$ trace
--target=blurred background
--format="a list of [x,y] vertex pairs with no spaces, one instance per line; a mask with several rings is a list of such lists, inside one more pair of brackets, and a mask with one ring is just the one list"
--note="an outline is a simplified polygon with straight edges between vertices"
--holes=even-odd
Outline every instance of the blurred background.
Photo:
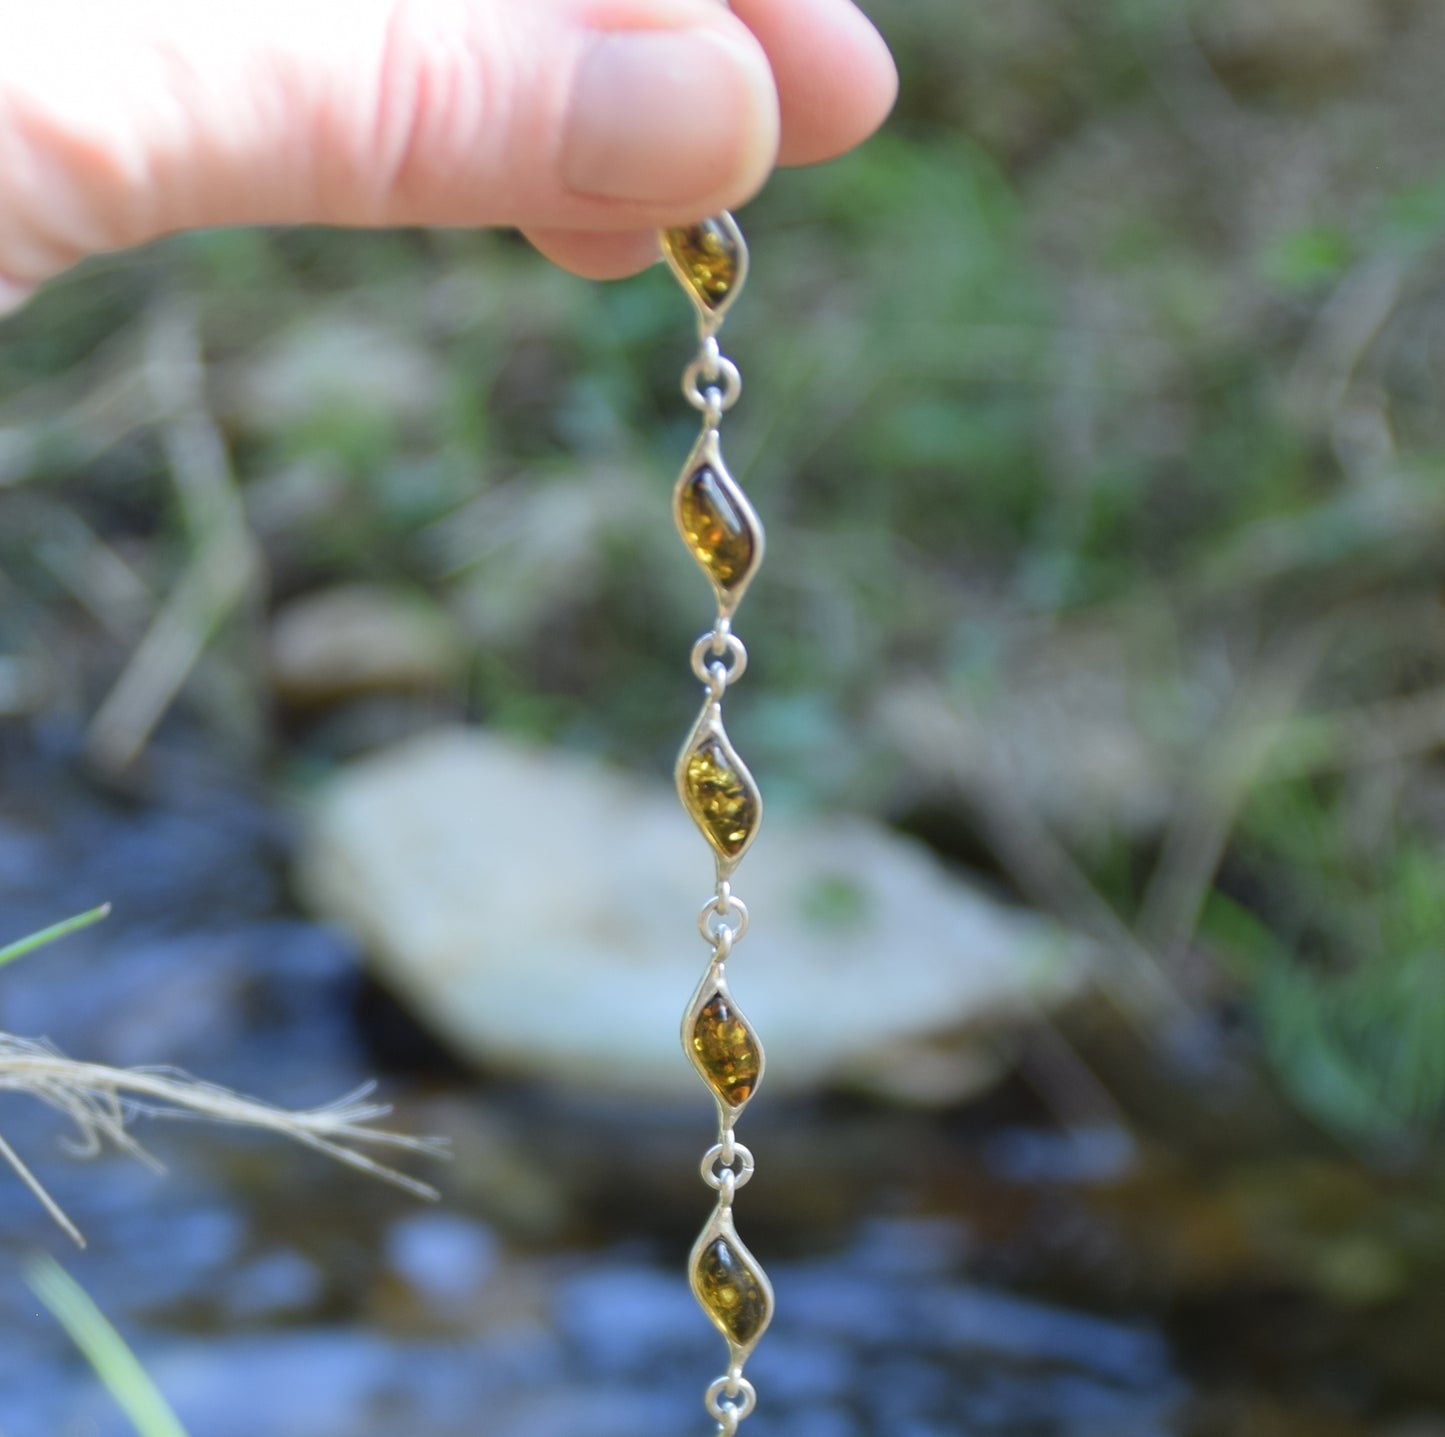
[[[1445,1292],[1445,882],[1445,404],[1445,10],[1427,0],[879,0],[905,85],[889,131],[845,162],[779,176],[743,216],[754,269],[725,336],[746,380],[724,444],[768,528],[769,557],[737,621],[754,662],[729,704],[729,731],[764,788],[770,817],[737,882],[758,920],[732,967],[734,991],[770,1046],[770,1081],[744,1123],[760,1175],[740,1201],[740,1227],[778,1287],[779,1316],[749,1368],[762,1394],[754,1437],[1443,1437]],[[710,1196],[695,1179],[711,1105],[673,1044],[705,951],[690,934],[711,868],[668,777],[696,698],[686,653],[711,616],[705,586],[672,532],[668,491],[696,431],[675,385],[691,350],[689,307],[664,271],[605,287],[562,276],[506,234],[206,233],[88,265],[0,328],[0,944],[107,899],[111,920],[0,972],[0,1026],[98,1062],[175,1065],[287,1106],[327,1101],[376,1074],[402,1128],[450,1137],[456,1160],[413,1167],[444,1194],[431,1208],[297,1148],[198,1126],[141,1127],[167,1176],[115,1157],[77,1162],[32,1097],[6,1095],[0,1125],[90,1237],[79,1256],[1,1170],[0,1429],[9,1437],[113,1437],[125,1424],[17,1275],[26,1251],[53,1249],[131,1341],[195,1437],[617,1437],[705,1430],[698,1395],[722,1359],[682,1273]]]

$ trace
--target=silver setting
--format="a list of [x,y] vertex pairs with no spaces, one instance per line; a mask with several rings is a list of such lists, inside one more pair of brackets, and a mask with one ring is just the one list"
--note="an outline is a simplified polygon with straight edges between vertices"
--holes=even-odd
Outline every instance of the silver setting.
[[[774,1296],[771,1283],[763,1269],[738,1235],[733,1217],[730,1195],[724,1190],[710,1220],[694,1244],[689,1261],[690,1280],[695,1297],[722,1334],[729,1347],[730,1368],[740,1375],[744,1364],[771,1322],[774,1312]],[[744,1343],[736,1342],[711,1313],[697,1273],[706,1250],[720,1239],[731,1249],[742,1266],[756,1279],[764,1301],[765,1313],[757,1331]]]
[[[720,617],[731,618],[764,558],[765,536],[762,524],[754,508],[728,470],[721,454],[720,436],[715,424],[706,424],[682,469],[673,491],[673,515],[679,534],[713,587]],[[682,508],[694,479],[702,469],[708,470],[720,495],[735,511],[743,528],[751,538],[752,551],[746,570],[728,583],[720,583],[708,569],[685,525]]]
[[[753,1165],[752,1153],[733,1139],[732,1129],[763,1083],[766,1069],[765,1052],[756,1030],[731,993],[725,974],[725,949],[730,950],[737,935],[731,928],[723,927],[718,933],[727,935],[725,943],[717,945],[714,957],[697,988],[682,1020],[681,1037],[683,1047],[698,1074],[716,1100],[721,1141],[710,1150],[702,1164],[704,1181],[715,1187],[719,1185],[709,1176],[710,1165],[721,1155],[724,1167],[732,1167],[734,1154],[743,1154],[743,1168],[736,1181],[740,1188],[751,1177]],[[694,1039],[696,1026],[704,1011],[716,999],[720,999],[752,1037],[758,1069],[747,1096],[734,1103],[719,1094],[696,1049]]]
[[[762,822],[763,808],[760,792],[748,768],[732,745],[723,725],[721,700],[709,696],[705,701],[697,722],[682,746],[675,767],[675,780],[680,800],[714,851],[719,882],[729,878],[753,843]],[[739,782],[753,795],[755,811],[750,829],[736,852],[730,853],[719,841],[711,829],[698,820],[692,811],[688,786],[688,766],[692,755],[706,743],[716,744],[725,762],[735,771]]]
[[[699,293],[692,276],[683,264],[675,258],[670,245],[664,239],[660,247],[669,268],[691,301],[696,314],[700,338],[704,340],[719,330],[727,313],[745,286],[749,268],[749,254],[746,242],[739,226],[730,212],[721,211],[700,223],[716,225],[736,255],[736,273],[728,293],[717,302],[710,302]],[[685,230],[695,226],[674,227]]]

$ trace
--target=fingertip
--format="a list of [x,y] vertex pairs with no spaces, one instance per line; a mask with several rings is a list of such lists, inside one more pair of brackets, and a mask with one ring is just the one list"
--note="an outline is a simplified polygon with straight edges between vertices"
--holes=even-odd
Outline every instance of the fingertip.
[[760,40],[776,75],[780,99],[781,131],[778,162],[787,166],[816,163],[847,152],[871,135],[890,114],[898,94],[898,73],[886,42],[868,17],[849,0],[791,0],[784,6],[773,0],[731,0],[736,13]]
[[[883,125],[893,110],[899,95],[899,75],[891,50],[880,32],[863,12],[850,5],[847,9],[851,26],[850,42],[853,48],[853,69],[846,86],[852,97],[851,106],[845,110],[843,124],[831,138],[831,146],[820,158],[830,158],[832,154],[845,152],[863,142]],[[790,164],[811,162],[790,157],[786,162]]]

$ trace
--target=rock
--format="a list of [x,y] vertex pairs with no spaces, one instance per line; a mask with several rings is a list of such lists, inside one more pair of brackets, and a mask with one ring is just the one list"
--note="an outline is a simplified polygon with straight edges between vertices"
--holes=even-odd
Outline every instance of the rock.
[[1213,0],[1195,7],[1197,37],[1210,62],[1232,82],[1252,87],[1319,86],[1354,79],[1376,58],[1389,32],[1387,6],[1380,0]]
[[[299,863],[300,886],[316,910],[357,933],[383,980],[460,1053],[494,1069],[607,1093],[698,1096],[703,1091],[678,1050],[678,1022],[707,956],[693,919],[711,891],[709,854],[668,787],[629,779],[585,759],[460,730],[429,734],[345,769],[317,796]],[[1085,944],[1035,917],[1012,911],[952,879],[923,848],[858,818],[799,825],[767,822],[735,885],[757,920],[729,964],[734,994],[767,1046],[769,1091],[808,1091],[831,1085],[905,1090],[911,1098],[953,1099],[997,1073],[997,1061],[980,1066],[966,1040],[940,1076],[939,1040],[989,1030],[988,1052],[996,1049],[996,1027],[1035,1016],[1078,989],[1088,968]]]
[[279,610],[272,623],[269,643],[270,671],[278,698],[299,706],[313,706],[363,694],[438,691],[450,686],[459,671],[460,647],[445,615],[427,601],[406,591],[366,585],[334,587],[292,600]]
[[874,715],[878,728],[893,739],[917,794],[930,800],[980,795],[993,803],[1001,796],[1080,844],[1094,847],[1121,836],[1134,840],[1152,835],[1167,821],[1177,800],[1177,765],[1164,741],[1140,719],[1175,696],[1159,681],[1150,682],[1125,639],[1074,627],[1059,639],[1031,650],[1021,645],[1004,672],[960,695],[927,680],[895,684],[880,700]]

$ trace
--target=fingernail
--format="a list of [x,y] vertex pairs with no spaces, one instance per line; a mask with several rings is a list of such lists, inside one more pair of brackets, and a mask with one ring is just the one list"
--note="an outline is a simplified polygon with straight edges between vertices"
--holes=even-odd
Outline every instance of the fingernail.
[[633,31],[597,37],[580,62],[563,149],[563,181],[572,191],[583,195],[645,203],[683,203],[715,194],[755,161],[762,133],[756,113],[769,99],[744,52],[705,30]]

